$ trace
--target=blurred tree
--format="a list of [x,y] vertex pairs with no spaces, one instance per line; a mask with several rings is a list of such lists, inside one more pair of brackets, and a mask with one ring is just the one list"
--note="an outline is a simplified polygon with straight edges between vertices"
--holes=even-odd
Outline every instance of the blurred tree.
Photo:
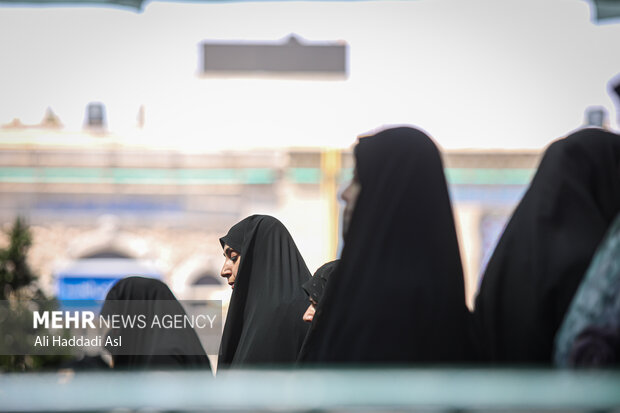
[[[0,300],[7,300],[11,298],[18,298],[20,295],[29,293],[34,288],[39,291],[38,287],[32,284],[36,281],[36,277],[32,272],[27,263],[27,254],[32,242],[32,237],[29,229],[23,218],[17,218],[12,227],[8,232],[9,240],[8,248],[0,249]],[[28,291],[21,291],[23,287],[28,287]],[[37,290],[32,292],[36,294]]]
[[32,244],[32,237],[29,227],[23,218],[18,217],[7,233],[8,237],[8,244],[6,248],[0,248],[0,323],[2,334],[0,338],[0,358],[0,371],[24,371],[56,366],[68,357],[57,355],[31,355],[15,354],[9,349],[18,348],[24,348],[23,343],[32,341],[35,333],[34,329],[27,329],[23,326],[32,326],[32,310],[50,310],[58,307],[55,299],[48,299],[38,285],[38,278],[32,271],[27,262],[28,251]]

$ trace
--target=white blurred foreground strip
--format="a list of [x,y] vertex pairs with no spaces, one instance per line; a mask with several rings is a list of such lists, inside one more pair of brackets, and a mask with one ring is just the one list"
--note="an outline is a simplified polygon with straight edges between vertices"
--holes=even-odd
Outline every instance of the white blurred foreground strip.
[[31,411],[107,411],[119,409],[165,411],[201,411],[205,410],[246,411],[421,411],[598,411],[620,411],[620,371],[584,371],[508,369],[377,369],[251,370],[222,372],[215,378],[209,372],[189,371],[77,373],[0,374],[0,410],[6,412]]

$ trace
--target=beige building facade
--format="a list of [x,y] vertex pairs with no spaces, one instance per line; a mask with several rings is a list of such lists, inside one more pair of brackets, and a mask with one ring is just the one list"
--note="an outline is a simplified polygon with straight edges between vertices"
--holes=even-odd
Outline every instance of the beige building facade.
[[[224,280],[219,277],[222,255],[218,239],[235,223],[246,216],[256,213],[275,215],[288,227],[312,271],[337,256],[342,244],[339,234],[339,216],[342,205],[337,196],[352,175],[353,161],[350,150],[312,148],[194,153],[125,144],[121,138],[103,134],[71,135],[58,130],[37,130],[16,127],[1,129],[0,150],[0,222],[6,230],[17,216],[26,217],[35,236],[29,259],[49,294],[74,297],[102,294],[112,281],[127,272],[142,273],[160,278],[168,283],[180,299],[228,299],[230,294]],[[472,304],[480,273],[504,224],[533,176],[540,154],[535,151],[464,151],[444,152],[444,163],[458,227],[465,274],[468,303]]]

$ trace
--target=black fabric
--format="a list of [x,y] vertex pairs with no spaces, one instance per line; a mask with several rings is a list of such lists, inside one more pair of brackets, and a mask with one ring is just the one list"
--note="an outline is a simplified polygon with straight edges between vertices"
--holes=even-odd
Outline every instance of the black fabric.
[[254,220],[248,218],[243,220],[234,225],[225,236],[221,237],[220,242],[223,249],[225,244],[229,246],[234,250],[240,253],[243,246],[246,235],[251,236],[251,227]]
[[617,135],[598,129],[584,129],[553,143],[547,148],[529,188],[510,219],[486,268],[475,306],[474,317],[480,338],[482,353],[485,359],[495,363],[522,363],[545,364],[551,363],[554,336],[599,244],[620,208],[620,140]]
[[210,369],[210,363],[195,331],[191,328],[158,328],[151,323],[155,315],[161,320],[163,316],[186,315],[183,308],[165,283],[155,279],[136,276],[131,276],[118,281],[107,294],[101,313],[105,317],[114,315],[133,316],[146,316],[145,328],[137,328],[137,323],[131,328],[111,329],[107,335],[114,339],[122,336],[122,348],[106,347],[112,355],[115,369],[130,369],[193,368]]
[[[320,303],[323,296],[328,281],[332,273],[335,271],[340,260],[338,259],[324,264],[316,270],[313,276],[302,286],[307,295],[314,300],[315,303]],[[306,352],[306,348],[308,344],[308,341],[311,335],[311,329],[309,329],[299,354],[298,359],[298,363],[302,361],[302,357]]]
[[346,236],[340,263],[330,278],[314,318],[307,344],[299,360],[308,363],[450,363],[464,360],[467,356],[465,348],[466,324],[468,313],[465,303],[464,282],[453,216],[439,150],[427,135],[416,129],[403,127],[386,130],[370,137],[361,138],[355,149],[356,168],[361,188]]
[[320,302],[324,292],[325,287],[330,276],[335,269],[339,261],[340,260],[335,260],[324,264],[316,270],[315,274],[302,286],[307,295],[315,301],[316,303]]
[[620,100],[620,83],[618,83],[613,86],[613,89],[616,95],[616,98]]
[[[276,364],[291,363],[295,361],[308,328],[302,317],[308,305],[308,299],[302,288],[302,284],[310,278],[310,273],[290,234],[281,222],[271,216],[253,215],[243,220],[231,228],[228,234],[220,240],[239,252],[241,259],[229,307],[220,348],[218,367],[234,367],[263,364]],[[235,248],[234,240],[243,240],[239,249]]]

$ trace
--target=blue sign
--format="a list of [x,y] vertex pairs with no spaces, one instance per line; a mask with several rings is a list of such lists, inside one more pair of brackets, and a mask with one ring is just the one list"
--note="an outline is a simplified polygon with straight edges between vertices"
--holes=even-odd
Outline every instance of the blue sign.
[[92,302],[105,300],[107,293],[117,281],[126,277],[135,275],[153,278],[161,279],[161,272],[153,265],[147,261],[143,261],[132,259],[108,258],[104,259],[86,259],[76,260],[56,274],[57,299],[61,302],[61,307],[82,310],[87,308],[93,311]]

